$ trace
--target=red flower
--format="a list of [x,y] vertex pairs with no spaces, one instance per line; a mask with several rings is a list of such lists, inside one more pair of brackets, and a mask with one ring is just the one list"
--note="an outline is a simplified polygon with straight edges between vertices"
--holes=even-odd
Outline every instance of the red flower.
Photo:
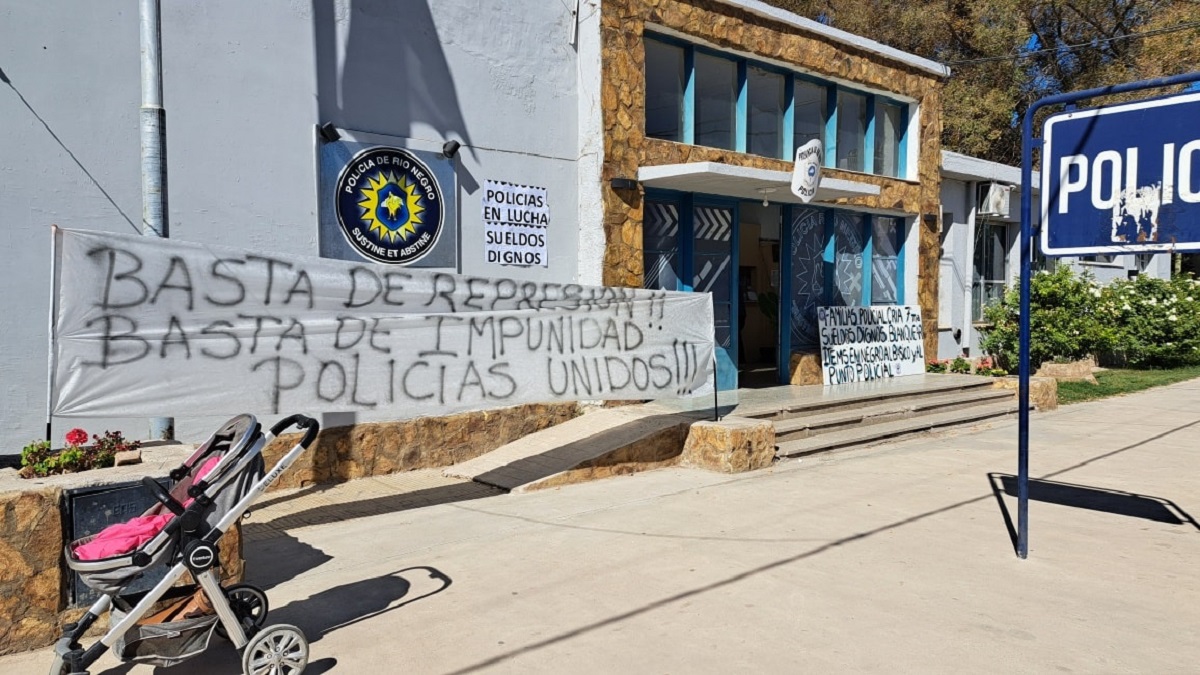
[[88,438],[88,435],[86,431],[80,428],[73,428],[65,434],[65,439],[68,445],[75,446],[80,446],[87,442]]

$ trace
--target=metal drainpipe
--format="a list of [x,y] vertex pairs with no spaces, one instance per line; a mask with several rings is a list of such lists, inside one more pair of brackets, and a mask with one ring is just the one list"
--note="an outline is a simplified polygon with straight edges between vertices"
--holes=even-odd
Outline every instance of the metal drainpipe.
[[[163,102],[161,55],[161,16],[159,0],[140,0],[141,105],[140,116],[142,197],[143,201],[142,236],[168,238],[167,207],[166,118]],[[150,439],[174,440],[174,419],[170,417],[150,418]]]

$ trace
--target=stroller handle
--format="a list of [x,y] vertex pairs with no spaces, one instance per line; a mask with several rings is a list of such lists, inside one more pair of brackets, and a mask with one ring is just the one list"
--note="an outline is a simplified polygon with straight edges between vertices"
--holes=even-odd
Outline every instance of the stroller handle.
[[279,436],[283,431],[292,426],[296,426],[306,429],[305,434],[299,444],[305,449],[308,449],[311,444],[316,438],[320,428],[318,421],[313,418],[298,414],[294,414],[276,423],[270,430],[272,436]]

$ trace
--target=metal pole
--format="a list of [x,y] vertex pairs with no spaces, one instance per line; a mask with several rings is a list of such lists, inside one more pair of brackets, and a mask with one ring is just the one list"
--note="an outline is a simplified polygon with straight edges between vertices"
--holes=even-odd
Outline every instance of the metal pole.
[[[140,0],[141,105],[140,110],[141,166],[143,209],[141,230],[144,236],[168,238],[167,205],[166,120],[163,97],[161,57],[161,16],[159,0]],[[150,419],[150,438],[172,440],[174,436],[174,420],[168,416]]]
[[[1021,226],[1021,268],[1019,346],[1018,502],[1017,555],[1024,560],[1028,554],[1029,392],[1030,365],[1029,360],[1030,334],[1030,286],[1033,234],[1031,218],[1032,204],[1032,151],[1035,146],[1041,147],[1042,140],[1033,138],[1033,120],[1038,110],[1049,105],[1070,104],[1107,95],[1185,84],[1200,81],[1200,72],[1197,72],[1054,95],[1037,100],[1027,110],[1023,119]],[[1047,167],[1043,157],[1042,176],[1053,167]]]
[[1032,151],[1034,143],[1032,136],[1033,113],[1036,109],[1036,104],[1025,114],[1022,150],[1022,182],[1021,215],[1019,335],[1019,394],[1018,469],[1018,513],[1017,556],[1022,559],[1027,558],[1028,551],[1029,390],[1030,366],[1030,305],[1032,226],[1031,219],[1032,197]]

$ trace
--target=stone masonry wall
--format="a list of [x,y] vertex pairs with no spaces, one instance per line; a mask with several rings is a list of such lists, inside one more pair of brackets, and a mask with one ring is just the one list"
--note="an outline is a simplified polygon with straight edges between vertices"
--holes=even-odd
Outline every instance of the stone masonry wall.
[[[271,489],[295,488],[418,469],[448,466],[474,458],[527,435],[571,419],[579,414],[577,403],[559,404],[530,404],[495,410],[477,411],[442,417],[432,417],[392,422],[367,423],[321,430],[312,447],[286,472],[278,479]],[[300,434],[284,434],[267,446],[263,453],[267,466],[271,466],[299,440]]]
[[608,183],[614,177],[635,178],[639,166],[705,161],[790,172],[791,162],[730,151],[645,138],[645,88],[643,35],[647,24],[663,27],[729,50],[791,64],[815,74],[909,97],[921,104],[919,183],[834,169],[825,170],[825,175],[881,186],[880,196],[837,200],[836,204],[854,207],[900,210],[917,216],[914,226],[919,228],[918,300],[922,309],[926,352],[936,355],[938,292],[940,153],[942,83],[932,75],[890,60],[757,16],[713,0],[607,0],[601,4],[602,83],[601,96],[604,132],[603,190],[605,243],[604,285],[640,287],[642,283],[642,195],[640,190],[613,190]]

